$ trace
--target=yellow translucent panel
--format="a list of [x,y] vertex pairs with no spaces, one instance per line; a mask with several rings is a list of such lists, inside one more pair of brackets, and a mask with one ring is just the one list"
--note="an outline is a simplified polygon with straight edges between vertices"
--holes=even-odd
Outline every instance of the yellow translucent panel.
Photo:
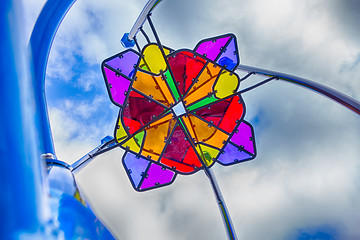
[[128,148],[134,152],[139,153],[140,151],[140,150],[144,136],[144,132],[139,132],[139,133],[127,141],[123,144],[121,145],[125,148]]
[[218,76],[221,69],[217,66],[213,64],[208,64],[205,69],[200,75],[197,80],[197,81],[192,87],[186,96],[184,100],[186,101],[186,105],[188,105],[208,95],[208,94],[213,92],[213,87],[214,83]]
[[219,153],[219,150],[216,149],[202,144],[200,144],[196,146],[196,149],[200,156],[203,161],[206,165],[208,167],[212,165],[214,161],[213,159],[216,158]]
[[170,105],[174,103],[174,100],[168,88],[164,79],[160,76],[156,76],[140,71],[139,70],[136,74],[136,79],[133,83],[133,88],[134,88],[151,97],[157,101],[169,107]]
[[123,140],[128,136],[122,123],[121,118],[119,118],[119,120],[116,132],[116,138],[117,142],[121,142]]
[[215,86],[214,85],[215,95],[218,98],[224,98],[233,94],[236,92],[239,85],[239,79],[237,75],[233,74],[228,71],[224,70],[220,75]]
[[[166,62],[158,45],[153,44],[146,46],[143,52],[143,58],[141,59],[139,67],[144,70],[149,71],[155,74],[160,74],[161,71],[165,71],[167,67],[167,66]],[[170,52],[168,49],[164,48],[164,51],[167,56]]]
[[224,144],[224,141],[226,141],[228,137],[228,135],[218,130],[214,127],[209,126],[208,123],[207,123],[196,117],[191,115],[189,115],[189,120],[194,132],[196,142],[203,142],[218,148],[222,148]]
[[172,117],[171,113],[169,115],[155,122],[148,127],[146,129],[146,136],[142,152],[142,155],[149,157],[155,161],[159,160],[159,158],[165,146],[166,142],[176,123],[176,120],[172,118]]

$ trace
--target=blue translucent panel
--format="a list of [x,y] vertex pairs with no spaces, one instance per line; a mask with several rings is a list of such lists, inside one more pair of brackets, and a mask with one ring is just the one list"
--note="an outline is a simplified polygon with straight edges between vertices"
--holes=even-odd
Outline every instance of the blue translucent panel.
[[147,168],[150,163],[149,161],[143,158],[139,158],[134,154],[130,152],[129,152],[124,156],[123,161],[123,163],[128,173],[128,175],[134,186],[137,188],[142,178],[145,174]]
[[231,71],[235,69],[239,63],[239,57],[235,39],[235,36],[231,41],[226,48],[226,51],[223,53],[222,54],[217,61],[218,64],[225,67],[226,68]]
[[253,158],[253,156],[230,143],[225,147],[225,148],[223,153],[218,157],[218,161],[222,164],[225,165],[229,165],[237,163],[245,160],[249,160]]
[[132,51],[127,51],[122,53],[111,59],[106,61],[105,64],[106,64],[115,69],[120,71],[120,72],[126,76],[131,78],[135,72],[135,68],[138,62],[139,58],[138,54]]

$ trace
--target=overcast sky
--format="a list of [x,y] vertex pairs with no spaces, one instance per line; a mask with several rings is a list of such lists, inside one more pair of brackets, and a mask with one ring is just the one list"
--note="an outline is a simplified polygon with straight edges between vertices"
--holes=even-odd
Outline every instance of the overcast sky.
[[[214,166],[214,170],[231,214],[239,239],[254,240],[266,239],[287,240],[351,240],[360,239],[360,116],[322,96],[297,86],[278,81],[274,81],[243,95],[247,110],[245,119],[254,125],[258,154],[255,160],[230,167]],[[236,34],[240,51],[241,63],[291,74],[307,78],[331,87],[360,100],[360,0],[164,0],[154,11],[153,19],[163,44],[175,49],[184,48],[191,49],[202,39],[230,32]],[[145,0],[78,0],[65,18],[54,41],[47,70],[46,89],[57,157],[70,164],[98,145],[102,137],[113,134],[119,108],[110,103],[100,68],[102,60],[124,50],[120,43],[122,35],[129,31],[146,2]],[[179,176],[171,186],[143,193],[134,192],[121,163],[122,150],[118,149],[105,154],[98,158],[76,176],[81,189],[97,214],[119,239],[131,240],[146,239],[168,240],[203,239],[212,240],[225,239],[225,232],[210,184],[203,172],[188,176]],[[25,28],[28,36],[45,0],[23,0],[26,24]]]

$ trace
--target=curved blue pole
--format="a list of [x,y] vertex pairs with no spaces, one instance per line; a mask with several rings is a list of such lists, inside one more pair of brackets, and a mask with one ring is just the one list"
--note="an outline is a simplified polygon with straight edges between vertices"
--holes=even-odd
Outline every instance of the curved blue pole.
[[5,0],[1,2],[0,13],[0,91],[0,169],[0,187],[1,191],[0,198],[0,239],[14,240],[19,239],[50,239],[40,236],[46,220],[46,205],[42,178],[40,157],[37,140],[35,136],[37,130],[34,125],[35,105],[33,101],[33,88],[28,54],[25,40],[25,34],[21,31],[23,23],[21,18],[22,14],[19,8],[19,1],[11,0]]
[[54,146],[50,126],[46,101],[45,92],[45,77],[48,58],[52,43],[58,28],[66,14],[76,0],[48,0],[44,6],[37,20],[30,38],[29,47],[32,55],[33,63],[34,79],[35,99],[37,103],[36,115],[37,121],[37,126],[39,131],[40,149],[43,153],[51,153],[55,155]]

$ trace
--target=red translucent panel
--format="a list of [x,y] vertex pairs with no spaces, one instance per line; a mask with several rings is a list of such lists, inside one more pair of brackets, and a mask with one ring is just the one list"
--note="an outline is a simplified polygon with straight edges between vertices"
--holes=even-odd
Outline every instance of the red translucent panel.
[[[123,115],[125,117],[133,120],[138,122],[142,126],[146,125],[148,123],[155,117],[161,114],[165,109],[165,108],[155,102],[144,96],[134,91],[131,91],[129,95],[126,107],[124,108]],[[125,121],[125,125],[127,125],[126,123]]]
[[244,111],[244,107],[242,102],[239,96],[234,96],[232,99],[230,104],[219,126],[222,129],[230,133],[233,131],[236,126],[238,121],[242,118]]
[[222,100],[215,103],[206,107],[200,109],[195,112],[196,114],[207,121],[212,123],[217,126],[219,126],[221,121],[223,118],[230,104],[231,100],[232,99],[224,99],[226,100]]
[[161,163],[162,163],[172,168],[175,168],[177,171],[185,173],[193,172],[196,166],[198,168],[202,166],[196,155],[193,155],[193,158],[189,159],[188,154],[190,151],[194,152],[184,133],[181,127],[178,125],[175,130],[170,140],[170,142],[167,146],[162,159],[161,158]]
[[229,133],[233,131],[236,126],[238,121],[242,118],[244,111],[244,107],[241,100],[239,96],[234,96],[234,97],[227,99],[219,101],[213,104],[198,110],[195,113],[203,119],[214,124],[215,125]]
[[183,160],[183,163],[186,164],[196,166],[194,167],[200,168],[202,165],[198,158],[198,156],[197,156],[195,151],[192,147],[190,148],[189,148]]
[[200,57],[194,56],[194,54],[189,51],[182,51],[168,57],[168,61],[173,74],[175,80],[177,84],[181,95],[184,95],[187,90],[191,85],[193,81],[199,74],[205,65],[206,61]]
[[140,122],[126,117],[123,117],[124,123],[128,130],[130,134],[133,134],[134,133],[141,128],[141,126]]

